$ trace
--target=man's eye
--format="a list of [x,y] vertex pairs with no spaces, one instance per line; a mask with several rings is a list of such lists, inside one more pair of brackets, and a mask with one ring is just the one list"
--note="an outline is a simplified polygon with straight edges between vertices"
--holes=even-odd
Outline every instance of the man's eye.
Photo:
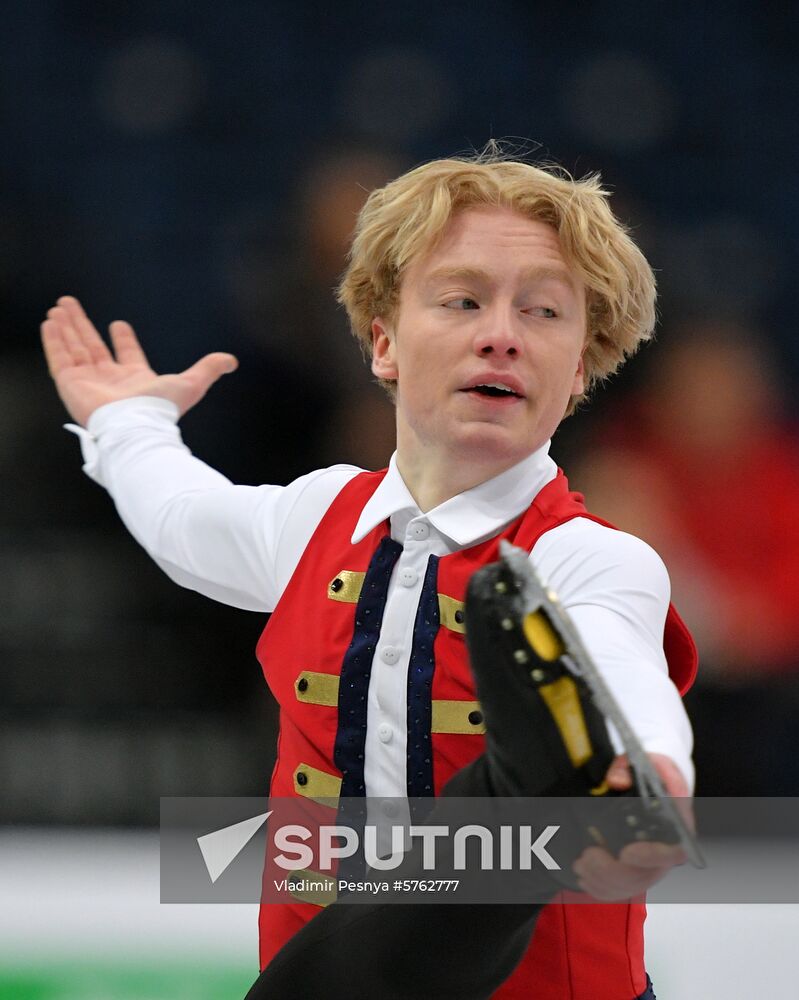
[[557,318],[558,314],[554,308],[548,307],[540,306],[530,310],[534,313],[548,319],[552,319]]
[[474,299],[468,298],[457,298],[444,303],[445,307],[449,308],[467,310],[472,310],[479,309],[479,305]]

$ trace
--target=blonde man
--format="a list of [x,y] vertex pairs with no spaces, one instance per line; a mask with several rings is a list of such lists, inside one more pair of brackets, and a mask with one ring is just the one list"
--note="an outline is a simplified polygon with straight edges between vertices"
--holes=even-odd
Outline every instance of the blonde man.
[[[179,375],[155,375],[128,323],[111,324],[112,356],[74,298],[60,298],[41,328],[51,373],[80,434],[87,473],[109,490],[128,529],[176,582],[234,606],[274,613],[257,649],[269,684],[281,707],[281,746],[271,794],[313,796],[316,786],[347,796],[401,797],[439,794],[450,779],[479,758],[485,742],[457,612],[471,571],[495,559],[500,537],[525,546],[542,575],[558,592],[670,791],[685,796],[692,786],[691,731],[679,697],[694,673],[691,643],[669,603],[669,580],[660,559],[643,542],[592,519],[548,455],[549,440],[563,417],[653,332],[655,291],[650,267],[610,210],[597,178],[575,181],[560,172],[504,159],[494,153],[425,164],[371,194],[361,213],[339,294],[376,375],[396,399],[397,449],[388,469],[374,474],[344,465],[314,472],[285,487],[237,487],[189,454],[175,424],[236,361],[228,354],[210,354]],[[498,908],[484,926],[479,914],[449,912],[435,925],[447,940],[431,941],[407,906],[384,908],[371,923],[305,903],[261,908],[261,965],[267,969],[252,996],[419,997],[441,995],[628,1000],[652,996],[643,965],[642,905],[575,906],[561,900],[543,909]],[[599,849],[587,850],[575,866],[581,887],[600,900],[643,894],[681,855],[660,845],[635,845],[616,858]],[[606,777],[620,791],[632,783],[624,759],[616,758]],[[510,736],[520,768],[534,749]],[[359,975],[357,961],[370,953],[368,974]],[[312,969],[324,969],[324,983],[313,985]],[[415,948],[411,975],[403,951]],[[471,961],[482,974],[462,977]]]

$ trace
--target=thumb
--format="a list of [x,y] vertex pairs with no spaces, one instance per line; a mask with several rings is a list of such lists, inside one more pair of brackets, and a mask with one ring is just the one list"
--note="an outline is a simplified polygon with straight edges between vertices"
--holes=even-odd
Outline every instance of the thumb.
[[203,357],[193,365],[181,373],[181,378],[189,382],[203,394],[224,374],[231,373],[238,368],[238,360],[231,354],[219,352],[214,352]]
[[235,371],[238,366],[238,360],[231,354],[216,352],[205,356],[178,375],[161,377],[169,383],[170,389],[168,396],[178,405],[181,416],[203,398],[209,389],[222,375]]

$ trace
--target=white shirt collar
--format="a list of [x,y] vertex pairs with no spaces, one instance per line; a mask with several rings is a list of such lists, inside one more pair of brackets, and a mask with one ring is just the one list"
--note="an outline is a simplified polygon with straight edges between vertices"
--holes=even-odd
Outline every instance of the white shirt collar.
[[558,468],[548,454],[550,446],[549,442],[514,466],[495,477],[449,499],[423,515],[407,488],[397,467],[396,453],[392,456],[387,473],[365,506],[355,528],[351,541],[357,543],[379,524],[401,511],[407,511],[411,518],[424,516],[438,531],[452,540],[459,548],[493,536],[528,507],[543,486],[555,477]]

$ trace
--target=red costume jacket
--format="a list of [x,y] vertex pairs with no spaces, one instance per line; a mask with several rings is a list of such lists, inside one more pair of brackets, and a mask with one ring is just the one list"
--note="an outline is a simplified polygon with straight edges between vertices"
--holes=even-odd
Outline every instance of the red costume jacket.
[[[385,521],[355,545],[350,540],[363,507],[386,473],[361,473],[345,486],[319,524],[258,644],[257,653],[267,681],[280,706],[278,757],[271,783],[271,796],[333,799],[364,794],[363,764],[369,675],[391,571],[401,551]],[[500,537],[530,551],[542,533],[576,516],[589,517],[579,495],[571,493],[562,472],[536,495],[530,507],[497,537],[443,557],[430,557],[415,627],[408,683],[408,796],[437,795],[454,773],[483,752],[482,721],[467,660],[461,611],[468,579],[477,568],[497,559]],[[541,912],[530,946],[518,968],[494,996],[503,1000],[631,1000],[646,989],[643,955],[644,904],[565,904],[566,892]],[[294,903],[262,905],[259,919],[261,968],[266,966],[278,949],[329,900],[298,901]],[[696,653],[691,637],[675,610],[669,607],[663,643],[672,679],[683,694],[696,672]]]

